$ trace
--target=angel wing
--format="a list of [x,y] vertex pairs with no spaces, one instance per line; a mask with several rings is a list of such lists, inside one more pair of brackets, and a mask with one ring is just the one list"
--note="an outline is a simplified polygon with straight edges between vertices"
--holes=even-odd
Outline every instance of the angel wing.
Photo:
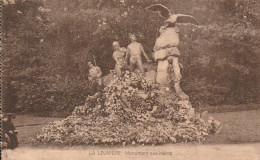
[[177,14],[177,17],[176,22],[179,23],[191,23],[196,25],[200,24],[199,23],[193,16],[181,14]]
[[146,7],[146,11],[147,10],[159,13],[160,16],[164,18],[169,18],[171,15],[171,11],[165,6],[161,4],[156,4],[152,5],[148,7]]

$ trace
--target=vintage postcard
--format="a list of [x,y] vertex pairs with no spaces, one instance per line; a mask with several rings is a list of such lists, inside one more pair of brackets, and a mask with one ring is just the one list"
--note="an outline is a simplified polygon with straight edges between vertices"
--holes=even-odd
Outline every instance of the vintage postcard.
[[254,160],[260,159],[260,127],[259,123],[260,103],[260,0],[110,0],[1,0],[1,7],[1,156],[5,160],[40,160],[131,159],[155,159],[180,160],[185,159],[206,160],[243,159]]

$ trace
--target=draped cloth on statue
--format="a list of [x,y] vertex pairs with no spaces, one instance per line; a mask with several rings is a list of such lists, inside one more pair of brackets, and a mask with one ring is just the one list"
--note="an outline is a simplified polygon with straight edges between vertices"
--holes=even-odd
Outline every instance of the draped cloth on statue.
[[[162,26],[159,31],[160,35],[156,40],[154,48],[154,52],[153,56],[156,61],[158,61],[157,74],[156,78],[156,82],[162,85],[168,84],[172,80],[176,81],[180,81],[181,77],[178,58],[180,56],[180,52],[177,47],[179,44],[179,29],[176,27],[169,27],[165,28],[165,26]],[[174,73],[175,74],[169,74],[169,69],[171,64],[173,69]]]
[[156,40],[154,48],[154,51],[157,51],[164,48],[173,47],[177,47],[179,44],[179,29],[176,27],[172,27],[166,28],[163,26],[159,29],[160,35]]
[[180,52],[177,47],[179,44],[179,30],[177,27],[173,26],[169,27],[165,25],[159,28],[160,35],[156,40],[154,48],[154,52],[153,56],[156,61],[158,61],[156,80],[157,83],[164,86],[170,85],[172,81],[174,81],[174,85],[175,91],[179,98],[183,100],[188,100],[189,98],[182,90],[180,87],[180,81],[182,77],[181,74],[180,70],[179,61]]

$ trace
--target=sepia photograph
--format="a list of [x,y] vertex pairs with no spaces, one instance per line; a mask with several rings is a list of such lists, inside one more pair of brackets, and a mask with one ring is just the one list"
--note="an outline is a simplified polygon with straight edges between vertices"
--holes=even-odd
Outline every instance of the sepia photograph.
[[260,160],[260,0],[1,0],[1,33],[0,37],[1,69],[1,159],[6,160],[130,160],[136,159],[147,160]]

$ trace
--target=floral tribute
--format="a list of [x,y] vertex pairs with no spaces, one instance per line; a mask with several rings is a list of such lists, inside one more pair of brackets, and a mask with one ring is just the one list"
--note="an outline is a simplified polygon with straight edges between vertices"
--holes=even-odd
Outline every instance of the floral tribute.
[[52,122],[43,128],[41,132],[36,136],[36,140],[41,143],[49,144],[70,145],[132,145],[139,144],[143,145],[148,144],[152,145],[168,143],[173,143],[195,141],[203,141],[210,134],[215,133],[219,130],[220,122],[212,118],[202,119],[199,114],[195,114],[193,109],[189,101],[179,101],[175,93],[166,88],[161,87],[157,84],[147,80],[143,74],[139,72],[129,72],[127,71],[120,76],[115,78],[102,92],[98,92],[92,96],[88,96],[84,105],[75,107],[72,115],[62,120]]

